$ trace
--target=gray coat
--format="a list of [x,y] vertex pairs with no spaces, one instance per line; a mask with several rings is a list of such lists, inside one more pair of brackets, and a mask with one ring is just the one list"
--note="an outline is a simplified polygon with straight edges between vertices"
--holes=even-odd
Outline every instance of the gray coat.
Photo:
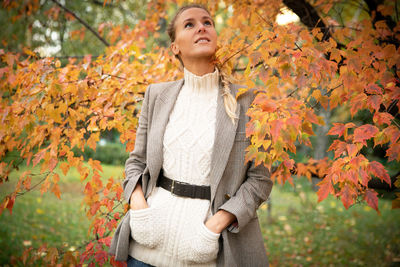
[[[273,184],[271,180],[269,171],[262,165],[255,166],[253,162],[244,163],[245,148],[251,143],[245,135],[246,123],[250,120],[246,113],[254,97],[252,89],[239,96],[236,113],[239,118],[234,125],[226,113],[224,108],[221,85],[217,101],[216,127],[214,147],[212,155],[210,175],[211,185],[211,202],[213,214],[222,209],[228,211],[236,216],[238,224],[230,226],[223,230],[219,239],[220,247],[217,258],[217,266],[269,266],[256,211],[260,204],[269,197]],[[126,175],[123,185],[125,199],[129,201],[132,192],[139,179],[142,178],[142,186],[146,200],[154,187],[162,165],[163,148],[162,144],[164,133],[168,119],[184,81],[180,80],[153,84],[147,88],[142,106],[138,129],[136,135],[135,147],[126,163],[125,171]],[[128,256],[129,242],[131,237],[129,222],[129,211],[121,220],[113,237],[109,253],[116,256],[117,261],[126,261]],[[241,86],[232,84],[231,91],[234,96]]]

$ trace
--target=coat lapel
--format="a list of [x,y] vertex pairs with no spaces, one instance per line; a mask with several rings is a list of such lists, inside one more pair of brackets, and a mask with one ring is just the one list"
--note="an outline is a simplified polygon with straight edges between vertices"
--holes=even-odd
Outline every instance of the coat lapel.
[[[163,140],[165,129],[169,119],[169,116],[172,111],[173,107],[175,103],[180,90],[183,84],[183,79],[177,81],[170,86],[163,89],[157,97],[155,101],[152,121],[151,124],[151,129],[149,133],[148,140],[149,145],[148,148],[148,165],[151,179],[149,184],[148,189],[150,189],[154,187],[162,165],[163,159]],[[147,190],[147,193],[150,194],[151,190]]]
[[[215,196],[216,191],[217,187],[225,169],[235,137],[238,124],[238,120],[237,119],[233,125],[231,118],[227,114],[225,110],[222,93],[222,89],[220,85],[220,95],[218,93],[216,118],[215,133],[214,146],[211,159],[211,168],[210,172],[211,188],[211,203]],[[240,105],[238,102],[236,112],[236,116],[239,117],[240,111]],[[233,88],[231,84],[231,93]]]

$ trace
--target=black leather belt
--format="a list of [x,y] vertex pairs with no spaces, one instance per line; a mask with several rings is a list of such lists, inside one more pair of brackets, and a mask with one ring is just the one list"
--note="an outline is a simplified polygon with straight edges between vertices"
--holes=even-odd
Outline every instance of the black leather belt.
[[165,189],[175,195],[180,196],[193,198],[206,199],[210,200],[211,198],[211,191],[210,186],[195,185],[191,184],[170,179],[170,178],[166,177],[163,175],[163,171],[161,169],[157,182],[157,186],[159,186]]

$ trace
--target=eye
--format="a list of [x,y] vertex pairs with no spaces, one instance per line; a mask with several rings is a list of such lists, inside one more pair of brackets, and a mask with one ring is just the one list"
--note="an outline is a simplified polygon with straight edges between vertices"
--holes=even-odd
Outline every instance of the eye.
[[184,27],[184,28],[193,27],[193,23],[189,22],[185,24]]
[[208,26],[212,26],[212,22],[209,20],[207,20],[203,23]]

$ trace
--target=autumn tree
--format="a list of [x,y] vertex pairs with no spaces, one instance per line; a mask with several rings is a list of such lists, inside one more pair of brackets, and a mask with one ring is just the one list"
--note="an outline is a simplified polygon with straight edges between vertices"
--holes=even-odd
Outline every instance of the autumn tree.
[[[224,18],[225,27],[220,30],[217,57],[225,72],[247,87],[240,89],[238,96],[249,88],[257,88],[257,96],[248,114],[251,119],[247,126],[246,135],[252,139],[245,158],[274,170],[273,179],[278,183],[293,182],[293,173],[310,178],[312,172],[322,177],[317,194],[320,202],[330,194],[340,199],[346,209],[359,202],[365,202],[379,213],[377,192],[368,185],[373,176],[392,186],[388,172],[382,163],[369,158],[364,149],[380,147],[385,150],[385,162],[396,162],[400,161],[400,128],[398,116],[399,107],[400,27],[397,1],[362,0],[356,1],[318,0],[228,1],[206,1],[212,13]],[[128,207],[122,200],[121,180],[110,176],[107,182],[100,180],[101,162],[89,159],[87,164],[72,151],[73,147],[83,150],[86,145],[95,150],[101,131],[114,129],[120,133],[120,142],[126,144],[127,152],[133,149],[140,105],[146,86],[151,83],[182,78],[178,63],[165,45],[165,34],[161,31],[172,10],[183,1],[148,1],[146,15],[131,27],[109,23],[105,18],[95,25],[89,25],[72,6],[68,7],[57,1],[32,1],[2,1],[2,9],[15,15],[6,17],[13,26],[22,23],[21,19],[40,13],[50,23],[62,28],[64,23],[73,21],[82,28],[65,32],[64,36],[85,40],[87,35],[103,44],[105,49],[92,50],[82,58],[39,57],[30,41],[10,48],[11,40],[3,36],[0,68],[1,101],[0,158],[0,185],[9,182],[9,174],[21,164],[40,167],[40,173],[23,172],[16,183],[15,190],[0,201],[0,212],[7,210],[11,213],[15,202],[27,192],[38,189],[43,193],[50,191],[60,198],[59,176],[54,170],[58,166],[66,176],[72,167],[78,169],[85,195],[84,199],[93,237],[82,252],[73,254],[56,248],[41,247],[36,251],[48,253],[44,259],[31,248],[24,253],[22,261],[32,263],[39,260],[50,265],[56,262],[102,264],[108,261],[114,265],[118,264],[106,252],[111,240],[111,234]],[[321,159],[307,158],[298,163],[294,160],[298,150],[305,146],[312,147],[311,139],[316,129],[325,124],[332,141],[327,150],[333,155]],[[283,25],[276,24],[276,17],[285,7],[300,17],[300,22]],[[339,109],[345,115],[342,121],[328,122],[320,115],[321,111],[335,112]],[[354,119],[361,112],[367,112],[372,122],[364,123]],[[119,1],[100,1],[101,13]],[[11,151],[18,151],[18,160],[5,160]],[[400,208],[400,192],[392,203],[392,208]],[[337,12],[351,7],[356,10],[356,15]],[[43,177],[38,183],[31,183],[34,174]],[[160,40],[162,46],[148,40]],[[28,36],[34,28],[26,27]]]

